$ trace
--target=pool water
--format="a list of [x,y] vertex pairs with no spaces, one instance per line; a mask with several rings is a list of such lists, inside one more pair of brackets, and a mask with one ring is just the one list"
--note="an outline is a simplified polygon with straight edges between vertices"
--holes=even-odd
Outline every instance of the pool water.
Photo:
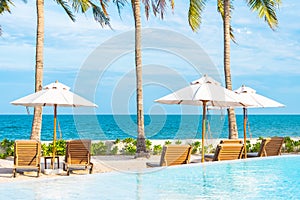
[[0,194],[7,199],[226,199],[300,199],[300,156],[294,155],[242,160],[193,164],[181,166],[163,168],[152,170],[146,170],[142,173],[128,173],[120,172],[86,175],[75,175],[68,177],[61,177],[45,179],[32,179],[28,181],[23,181],[4,183],[0,183]]

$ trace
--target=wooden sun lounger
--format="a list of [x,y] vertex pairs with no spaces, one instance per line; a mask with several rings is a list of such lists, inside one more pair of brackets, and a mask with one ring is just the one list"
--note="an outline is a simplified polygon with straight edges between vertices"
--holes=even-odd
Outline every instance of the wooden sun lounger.
[[38,178],[41,170],[40,166],[41,148],[41,143],[37,141],[33,140],[16,140],[14,146],[14,162],[13,173],[13,177],[16,177],[17,169],[32,169],[37,171],[37,176]]
[[176,165],[187,164],[190,162],[191,150],[191,146],[189,145],[165,145],[163,148],[163,150],[161,156],[160,163],[150,163],[148,162],[146,163],[147,167],[151,167],[168,166]]
[[228,139],[224,140],[222,140],[221,139],[220,144],[241,144],[244,142],[242,140],[234,139]]
[[91,146],[91,140],[70,140],[72,141],[67,141],[66,148],[66,153],[64,165],[64,170],[66,170],[68,176],[70,173],[70,169],[73,168],[80,168],[84,167],[86,170],[89,166],[89,172],[91,175],[93,168],[93,163],[91,163],[91,156],[90,152]]
[[259,152],[249,153],[248,152],[247,157],[256,157],[273,156],[277,156],[281,154],[281,149],[284,142],[284,138],[282,137],[271,137],[273,138],[269,138],[263,139],[261,144]]
[[223,144],[218,144],[215,152],[213,156],[205,155],[205,160],[208,161],[215,161],[232,160],[239,159],[242,157],[243,151],[243,144],[239,143],[227,143]]

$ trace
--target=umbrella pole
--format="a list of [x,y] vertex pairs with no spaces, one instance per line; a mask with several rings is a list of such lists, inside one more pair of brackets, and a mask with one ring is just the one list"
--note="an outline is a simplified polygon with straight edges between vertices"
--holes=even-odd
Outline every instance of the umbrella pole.
[[243,125],[244,131],[244,158],[247,158],[247,154],[246,143],[246,131],[247,117],[247,110],[244,106],[243,110],[244,120],[244,127]]
[[55,149],[56,145],[56,127],[57,111],[57,104],[55,104],[54,107],[54,127],[53,142],[53,146],[52,159],[51,166],[52,164],[52,169],[54,169],[55,156],[56,152],[56,147]]
[[205,128],[206,124],[206,105],[207,101],[203,101],[203,108],[202,123],[202,155],[201,162],[204,162],[204,152],[205,154],[204,149],[204,141],[206,126]]

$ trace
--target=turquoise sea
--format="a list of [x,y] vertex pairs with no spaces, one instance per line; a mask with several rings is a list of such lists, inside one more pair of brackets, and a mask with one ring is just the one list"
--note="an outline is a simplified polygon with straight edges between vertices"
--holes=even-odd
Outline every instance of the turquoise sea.
[[[93,140],[114,140],[118,138],[123,139],[127,137],[136,137],[136,115],[79,115],[75,116],[71,115],[59,115],[58,118],[57,138],[67,139],[89,138]],[[145,131],[147,139],[188,139],[201,138],[201,122],[202,116],[192,115],[145,115]],[[249,115],[249,125],[247,128],[248,132],[247,137],[257,138],[258,137],[281,136],[300,137],[300,115]],[[0,115],[0,140],[5,138],[13,140],[20,139],[29,139],[30,135],[33,115]],[[208,121],[207,128],[208,126],[207,139],[220,138],[228,138],[227,116],[217,115],[211,115],[207,117]],[[51,141],[53,138],[53,115],[44,115],[41,136],[42,141]],[[240,138],[243,134],[243,115],[237,115],[237,121]]]

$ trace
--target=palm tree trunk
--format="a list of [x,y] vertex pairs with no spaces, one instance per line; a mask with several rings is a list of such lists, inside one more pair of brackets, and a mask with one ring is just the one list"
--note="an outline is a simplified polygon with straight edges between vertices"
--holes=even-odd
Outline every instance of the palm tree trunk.
[[[224,0],[224,18],[223,22],[224,30],[224,68],[225,80],[226,88],[230,90],[232,90],[232,86],[230,68],[230,0]],[[229,139],[234,139],[238,138],[238,134],[237,130],[236,119],[234,109],[233,110],[232,108],[227,110],[228,112],[229,133]]]
[[141,36],[141,26],[140,5],[140,0],[132,0],[132,6],[134,15],[135,27],[135,54],[136,76],[136,81],[137,103],[137,125],[138,125],[137,129],[138,133],[137,142],[136,157],[138,157],[145,156],[146,150],[145,140],[144,125],[144,121],[143,100],[143,95],[142,74],[142,67]]
[[[44,0],[36,0],[37,14],[37,26],[36,47],[36,57],[35,78],[35,92],[42,90],[43,72],[43,56],[44,36]],[[40,136],[42,120],[42,106],[38,106],[34,108],[34,118],[32,124],[32,128],[31,135],[30,139],[35,140],[40,140]]]

